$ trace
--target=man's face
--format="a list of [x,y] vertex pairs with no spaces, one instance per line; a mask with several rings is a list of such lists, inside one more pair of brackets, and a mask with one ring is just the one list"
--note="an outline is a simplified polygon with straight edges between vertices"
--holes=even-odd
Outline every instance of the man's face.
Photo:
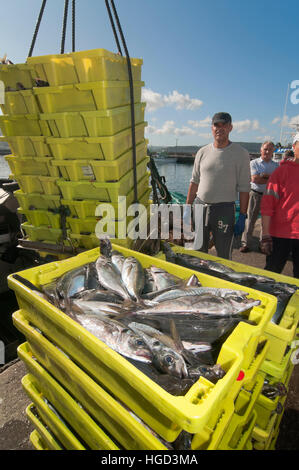
[[270,143],[266,143],[268,144],[264,144],[261,148],[261,158],[266,162],[270,161],[272,159],[274,150],[274,146]]
[[299,141],[298,141],[294,144],[293,145],[293,149],[295,158],[298,159],[299,159]]
[[219,123],[212,124],[212,132],[214,139],[218,142],[223,142],[227,140],[228,140],[229,133],[231,132],[233,127],[231,123],[227,123],[217,122]]

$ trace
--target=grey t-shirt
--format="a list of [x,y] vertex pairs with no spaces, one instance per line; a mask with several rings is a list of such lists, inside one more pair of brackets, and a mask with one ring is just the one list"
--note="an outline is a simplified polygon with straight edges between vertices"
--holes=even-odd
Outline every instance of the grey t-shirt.
[[246,149],[235,143],[230,143],[227,147],[219,149],[214,147],[212,143],[201,148],[196,155],[191,180],[191,182],[198,184],[197,196],[205,203],[234,202],[238,197],[238,192],[250,192],[250,159],[249,154]]

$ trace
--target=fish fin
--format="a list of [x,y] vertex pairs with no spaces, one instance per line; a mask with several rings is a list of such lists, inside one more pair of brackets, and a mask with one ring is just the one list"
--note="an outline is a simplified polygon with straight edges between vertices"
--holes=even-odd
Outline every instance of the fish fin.
[[182,352],[184,351],[184,347],[182,342],[175,324],[175,321],[172,319],[170,319],[170,330],[171,336],[178,350]]
[[112,250],[112,246],[109,237],[105,237],[100,239],[100,251],[101,255],[107,257],[107,258],[111,258]]
[[184,281],[185,286],[188,287],[201,287],[201,283],[200,282],[195,274],[192,275],[192,276]]

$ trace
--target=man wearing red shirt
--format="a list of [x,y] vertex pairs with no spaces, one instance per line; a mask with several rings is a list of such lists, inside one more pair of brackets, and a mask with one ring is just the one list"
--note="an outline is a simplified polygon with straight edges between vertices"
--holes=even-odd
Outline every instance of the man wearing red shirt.
[[294,277],[299,278],[299,132],[294,137],[293,143],[294,157],[294,161],[283,160],[278,168],[271,174],[267,187],[266,192],[262,199],[261,205],[262,223],[262,231],[263,235],[261,243],[261,251],[267,255],[265,269],[274,272],[281,273],[290,254],[291,254],[293,263],[293,273]]

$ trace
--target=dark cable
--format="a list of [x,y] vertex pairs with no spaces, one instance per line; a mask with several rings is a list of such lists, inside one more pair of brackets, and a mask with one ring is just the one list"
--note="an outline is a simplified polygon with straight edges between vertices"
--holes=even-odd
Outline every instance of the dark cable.
[[123,55],[119,41],[117,33],[114,22],[111,11],[110,6],[108,0],[105,0],[106,6],[108,13],[111,24],[115,39],[117,45],[118,51],[122,57],[122,55]]
[[75,52],[75,23],[76,5],[76,1],[74,0],[72,0],[72,52]]
[[65,0],[65,4],[63,22],[62,36],[61,45],[61,54],[63,54],[65,49],[65,42],[66,34],[67,20],[68,12],[69,0]]
[[46,4],[47,0],[43,0],[42,4],[38,18],[34,33],[28,56],[29,57],[33,56],[32,55],[36,40],[40,26],[42,18]]
[[130,58],[122,30],[116,9],[113,0],[110,0],[121,38],[127,59],[128,72],[129,76],[130,91],[131,103],[131,116],[132,138],[133,164],[134,184],[134,202],[136,203],[138,202],[137,185],[137,180],[136,157],[136,151],[135,128],[135,119],[134,96],[132,71]]

